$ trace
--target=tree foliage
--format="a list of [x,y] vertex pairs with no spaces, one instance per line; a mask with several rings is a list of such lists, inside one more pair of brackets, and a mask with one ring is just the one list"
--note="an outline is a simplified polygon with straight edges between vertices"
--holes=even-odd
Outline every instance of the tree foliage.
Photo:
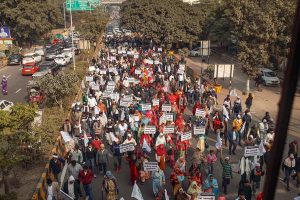
[[242,63],[245,71],[249,76],[255,76],[258,67],[267,67],[272,66],[277,67],[286,56],[287,51],[291,36],[291,29],[297,1],[293,0],[287,4],[285,0],[268,0],[263,2],[259,0],[246,0],[242,1],[236,0],[225,0],[217,10],[215,17],[216,22],[211,29],[211,34],[212,38],[220,42],[233,43],[237,46],[239,59]]
[[54,76],[52,74],[48,74],[44,76],[38,80],[38,84],[39,84],[41,89],[45,94],[47,103],[51,104],[51,105],[55,104],[60,106],[62,108],[63,103],[63,99],[69,95],[73,94],[75,90],[76,83],[77,83],[79,79],[75,73],[68,73],[60,72],[58,75]]
[[145,0],[128,0],[123,3],[121,9],[121,17],[122,23],[125,27],[137,32],[144,34],[146,38],[150,38],[157,42],[161,42],[167,44],[175,43],[180,41],[188,43],[192,41],[198,41],[201,36],[203,29],[205,17],[204,7],[199,4],[191,6],[190,4],[184,3],[180,0],[151,0],[153,1]]
[[1,23],[11,28],[12,37],[16,38],[17,42],[29,42],[31,43],[38,39],[41,36],[46,33],[57,25],[63,23],[62,10],[57,5],[58,0],[9,0],[2,0],[0,3],[0,17]]
[[81,33],[84,38],[93,41],[97,41],[98,37],[99,37],[100,33],[104,31],[109,18],[108,17],[108,13],[104,12],[104,9],[101,7],[96,7],[93,11],[89,12],[80,12],[74,13],[74,21],[76,29]]

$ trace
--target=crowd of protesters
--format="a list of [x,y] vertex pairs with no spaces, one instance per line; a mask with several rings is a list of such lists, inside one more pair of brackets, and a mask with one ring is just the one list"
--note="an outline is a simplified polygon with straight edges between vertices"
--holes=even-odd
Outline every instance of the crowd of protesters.
[[[269,170],[268,159],[274,137],[274,121],[268,112],[259,123],[254,122],[251,115],[251,110],[254,99],[251,93],[244,102],[239,96],[233,97],[229,95],[224,99],[219,99],[214,87],[201,78],[187,75],[187,68],[184,58],[177,59],[172,52],[168,51],[160,46],[145,44],[144,40],[139,37],[112,37],[106,39],[106,47],[102,48],[97,58],[93,58],[85,83],[85,91],[81,102],[74,104],[71,119],[67,119],[61,130],[72,138],[71,149],[67,165],[67,180],[63,185],[63,191],[75,199],[78,199],[85,194],[91,200],[93,199],[91,183],[101,171],[105,178],[102,184],[102,189],[107,200],[119,199],[118,193],[121,188],[113,173],[121,172],[123,165],[128,163],[130,170],[129,178],[132,185],[136,183],[143,184],[148,181],[152,181],[153,199],[166,199],[165,191],[167,183],[172,186],[172,191],[167,191],[169,197],[178,200],[195,200],[202,195],[210,195],[220,199],[225,199],[232,179],[238,179],[240,184],[236,188],[236,199],[242,200],[263,199],[261,181],[265,173]],[[290,177],[295,177],[299,186],[300,179],[298,149],[297,140],[290,144],[289,156],[283,161],[283,169],[285,173],[285,181],[289,190]],[[60,180],[60,176],[64,160],[55,154],[49,165],[56,176],[56,180]],[[50,200],[59,199],[54,191],[53,181],[49,180],[49,188]],[[237,173],[232,169],[231,156],[239,160]],[[222,178],[215,175],[217,161],[222,165]],[[237,152],[238,147],[243,149],[248,148],[250,153],[238,157]],[[155,170],[145,168],[148,162],[157,163]],[[115,168],[110,169],[108,164],[112,154]],[[171,169],[171,174],[167,177],[165,173],[167,168]],[[216,139],[214,144],[208,141],[208,137]],[[223,106],[219,110],[217,104]],[[189,183],[187,188],[184,183]],[[192,156],[188,157],[189,152]]]

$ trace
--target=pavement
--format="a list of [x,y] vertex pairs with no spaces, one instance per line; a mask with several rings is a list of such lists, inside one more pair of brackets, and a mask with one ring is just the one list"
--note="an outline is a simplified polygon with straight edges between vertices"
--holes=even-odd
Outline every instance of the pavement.
[[0,98],[0,100],[7,100],[12,102],[16,104],[17,103],[22,103],[26,102],[27,92],[26,86],[28,82],[31,78],[31,76],[22,76],[21,73],[22,67],[19,65],[15,65],[11,66],[7,66],[0,69],[0,75],[1,81],[4,74],[7,77],[8,81],[8,95],[3,95],[1,91]]

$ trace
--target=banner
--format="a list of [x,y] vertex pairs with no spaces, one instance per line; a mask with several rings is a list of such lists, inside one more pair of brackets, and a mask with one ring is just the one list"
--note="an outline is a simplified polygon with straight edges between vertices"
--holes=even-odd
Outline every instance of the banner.
[[190,132],[186,132],[182,134],[181,135],[181,141],[183,141],[188,140],[192,138],[192,133]]
[[4,26],[0,28],[0,38],[11,38],[10,29],[9,27],[5,26]]
[[203,117],[204,118],[206,114],[205,110],[203,109],[198,109],[197,107],[195,114],[195,116],[199,117]]
[[115,72],[116,70],[116,68],[114,67],[112,67],[107,69],[109,70],[107,71],[111,72]]
[[115,85],[107,85],[106,88],[107,91],[114,91],[115,87]]
[[135,148],[133,143],[128,143],[126,144],[121,144],[120,147],[120,153],[123,153],[129,151],[133,151]]
[[149,172],[154,171],[158,171],[158,163],[156,162],[145,162],[144,165],[144,170],[147,171],[151,171]]
[[107,85],[111,85],[115,86],[115,82],[113,81],[108,81]]
[[171,134],[169,133],[173,134],[175,131],[175,126],[165,126],[163,132],[165,134]]
[[93,76],[86,76],[85,80],[88,82],[92,82],[93,80]]
[[194,127],[194,135],[205,135],[205,127],[203,126],[197,126],[199,127],[195,126]]
[[131,102],[129,101],[127,101],[121,100],[119,106],[124,107],[129,107],[129,106]]
[[169,104],[163,104],[162,107],[162,111],[167,112],[171,112],[171,105]]
[[92,90],[99,91],[100,90],[99,85],[93,85],[91,88]]
[[127,77],[128,84],[129,83],[135,83],[135,78],[133,77]]
[[151,110],[151,104],[142,104],[141,107],[142,107],[142,111],[146,111]]
[[259,154],[259,147],[257,146],[245,146],[244,155],[245,157],[254,156],[258,156]]
[[156,132],[156,127],[154,126],[145,126],[144,130],[144,134],[155,134]]
[[198,193],[197,200],[215,200],[215,195],[212,193]]
[[107,70],[101,69],[100,72],[101,75],[105,75],[107,72]]
[[174,120],[173,116],[174,118],[173,113],[165,113],[165,115],[166,121],[170,121],[173,122]]

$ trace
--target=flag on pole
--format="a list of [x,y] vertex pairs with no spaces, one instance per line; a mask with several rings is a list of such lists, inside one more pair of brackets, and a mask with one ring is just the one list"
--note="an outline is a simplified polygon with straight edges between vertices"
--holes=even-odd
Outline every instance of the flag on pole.
[[88,145],[88,143],[89,141],[87,136],[85,132],[84,134],[84,146],[87,147]]
[[137,184],[136,185],[136,181],[135,181],[131,196],[132,197],[137,199],[138,200],[144,200],[142,196],[142,194]]
[[169,197],[167,193],[167,190],[165,188],[165,200],[169,200]]
[[144,138],[142,149],[145,149],[149,154],[151,151],[151,149],[145,139]]

